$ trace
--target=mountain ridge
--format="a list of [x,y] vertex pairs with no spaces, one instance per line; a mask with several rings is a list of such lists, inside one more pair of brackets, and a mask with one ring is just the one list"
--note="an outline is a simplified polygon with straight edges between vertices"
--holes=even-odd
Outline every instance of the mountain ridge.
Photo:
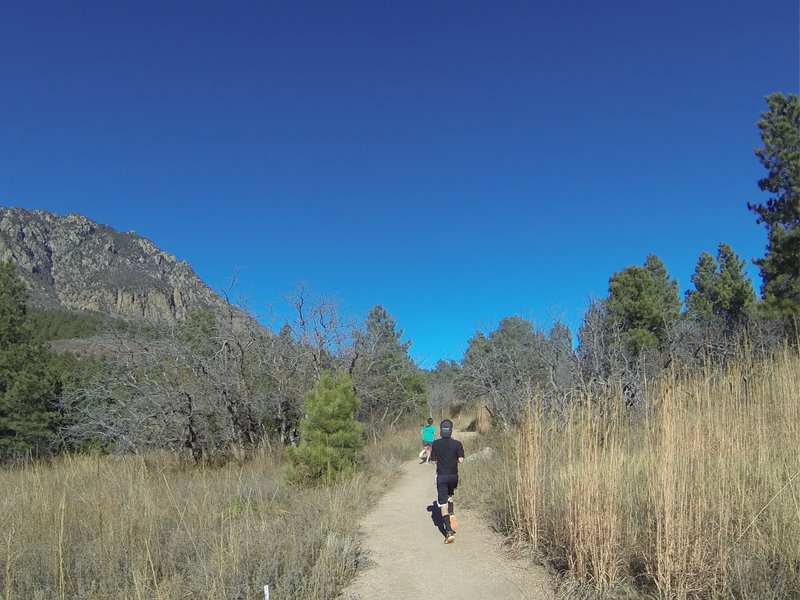
[[41,209],[32,210],[15,207],[0,207],[0,260],[10,260],[19,267],[19,271],[29,290],[29,303],[34,306],[54,310],[99,312],[117,318],[169,322],[182,319],[190,308],[203,308],[216,313],[229,307],[227,302],[200,279],[188,262],[177,259],[134,231],[121,232],[76,213],[61,215]]

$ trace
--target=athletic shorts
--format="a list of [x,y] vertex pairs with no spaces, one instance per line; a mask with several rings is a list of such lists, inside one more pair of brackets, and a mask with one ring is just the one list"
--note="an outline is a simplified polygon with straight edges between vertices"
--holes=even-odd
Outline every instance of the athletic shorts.
[[458,475],[437,475],[435,481],[436,481],[437,495],[437,502],[440,507],[447,505],[449,497],[453,495],[458,483]]
[[422,446],[425,447],[431,447],[433,443],[433,441],[422,440]]

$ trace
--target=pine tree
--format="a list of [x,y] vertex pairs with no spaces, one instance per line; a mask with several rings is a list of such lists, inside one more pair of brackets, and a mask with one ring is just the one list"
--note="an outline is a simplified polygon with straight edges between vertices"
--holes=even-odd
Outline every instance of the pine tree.
[[647,258],[644,266],[633,265],[614,274],[609,281],[609,295],[605,302],[609,330],[620,330],[627,347],[636,353],[647,347],[662,347],[667,340],[669,329],[678,319],[681,305],[677,281],[670,278],[665,266],[658,256],[651,254]]
[[743,323],[753,315],[756,307],[756,298],[751,279],[744,273],[744,268],[747,263],[738,256],[728,244],[720,243],[717,258],[719,265],[717,309],[717,314],[724,319],[729,328]]
[[685,302],[688,316],[699,321],[706,322],[713,321],[716,315],[714,307],[717,297],[717,290],[718,265],[715,257],[704,251],[699,258],[695,269],[695,273],[691,276],[691,280],[694,285],[694,289],[687,290]]
[[25,304],[27,297],[24,285],[12,263],[0,264],[0,457],[8,458],[33,449],[37,454],[46,451],[52,437],[56,414],[52,409],[56,396],[57,382],[51,371],[52,355],[44,345],[34,342]]
[[381,426],[389,419],[395,420],[404,414],[415,414],[424,402],[426,389],[424,377],[408,353],[411,343],[400,341],[403,333],[392,316],[379,304],[369,310],[363,331],[355,332],[353,348],[355,354],[351,371],[357,391],[363,402],[362,412],[372,425]]
[[522,417],[532,398],[537,398],[538,402],[551,403],[555,387],[569,378],[564,370],[569,368],[568,361],[573,357],[571,334],[563,324],[557,323],[552,329],[549,336],[535,326],[533,322],[518,316],[501,319],[496,330],[490,332],[488,336],[479,331],[469,342],[462,365],[463,369],[458,384],[458,390],[464,399],[483,397],[487,409],[494,419],[506,426],[511,426]]
[[301,442],[299,446],[292,454],[292,458],[304,478],[313,480],[321,478],[327,480],[339,473],[353,467],[360,462],[364,443],[362,435],[363,425],[354,419],[360,402],[354,391],[352,381],[346,373],[334,374],[329,371],[324,371],[320,379],[308,393],[303,407],[306,417],[300,422]]
[[746,264],[726,243],[720,243],[717,258],[707,253],[701,254],[692,279],[696,289],[686,291],[686,301],[687,313],[690,317],[707,324],[720,322],[729,330],[744,323],[755,311],[756,299],[750,278],[745,275],[744,268]]
[[787,96],[776,92],[766,98],[769,110],[762,113],[758,125],[764,146],[754,151],[769,174],[758,182],[760,189],[774,195],[764,204],[748,204],[749,208],[758,214],[758,223],[766,223],[768,240],[766,257],[754,261],[760,268],[763,282],[762,293],[768,311],[774,314],[795,314],[800,311],[800,98],[794,94]]

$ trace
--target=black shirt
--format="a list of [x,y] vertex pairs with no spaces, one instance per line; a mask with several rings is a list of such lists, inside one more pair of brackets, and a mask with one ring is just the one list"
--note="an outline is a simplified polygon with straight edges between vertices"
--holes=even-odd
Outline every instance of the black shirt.
[[464,451],[463,446],[460,441],[452,438],[441,438],[434,441],[430,458],[431,461],[435,461],[437,467],[436,471],[438,475],[458,475],[458,459],[464,457]]

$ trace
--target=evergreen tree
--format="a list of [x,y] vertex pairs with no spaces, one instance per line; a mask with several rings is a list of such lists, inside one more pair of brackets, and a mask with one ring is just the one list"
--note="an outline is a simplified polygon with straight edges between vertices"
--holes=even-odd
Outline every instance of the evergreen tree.
[[716,316],[714,308],[717,297],[718,264],[715,258],[707,252],[703,252],[699,258],[695,269],[695,273],[691,276],[691,280],[695,287],[693,290],[686,290],[685,301],[688,317],[704,322],[711,322]]
[[748,204],[749,208],[758,214],[758,223],[766,224],[768,240],[766,257],[754,261],[760,268],[763,282],[762,293],[768,311],[777,314],[796,314],[800,309],[800,98],[795,94],[785,95],[776,93],[765,98],[770,110],[763,112],[758,123],[764,147],[755,150],[761,164],[768,170],[768,175],[758,182],[760,189],[774,195],[764,204]]
[[681,304],[677,281],[670,278],[665,266],[658,256],[651,254],[647,258],[644,266],[633,265],[614,274],[609,281],[609,295],[605,302],[607,315],[610,330],[619,330],[628,348],[637,354],[645,347],[660,348],[667,340],[669,329],[679,318]]
[[25,451],[33,450],[40,454],[46,449],[52,437],[56,414],[51,409],[57,394],[57,382],[50,369],[52,355],[44,345],[34,342],[25,304],[27,297],[24,285],[12,262],[0,263],[0,457],[8,458]]
[[110,317],[101,313],[85,311],[77,312],[36,308],[30,308],[26,313],[32,329],[35,341],[40,342],[47,342],[47,341],[90,337],[105,330],[114,329],[124,331],[128,325],[122,320]]
[[562,323],[554,326],[549,337],[537,329],[531,321],[517,316],[502,318],[497,329],[486,335],[479,331],[470,341],[462,364],[463,368],[457,389],[467,399],[482,396],[492,417],[505,426],[511,426],[519,420],[533,398],[552,406],[555,387],[566,381],[571,352],[571,333]]
[[178,324],[176,332],[177,339],[193,352],[204,357],[210,356],[219,349],[216,341],[219,336],[219,331],[212,313],[206,309],[196,308],[189,308],[184,320]]
[[549,351],[546,355],[546,362],[549,373],[549,379],[555,391],[567,389],[574,383],[577,369],[577,357],[573,345],[573,337],[570,328],[560,321],[555,321],[548,335]]
[[721,243],[718,250],[719,273],[717,291],[717,312],[725,321],[729,327],[742,323],[753,315],[756,305],[756,296],[752,285],[752,281],[746,274],[744,270],[746,263],[727,244]]
[[755,308],[756,299],[751,280],[745,275],[744,268],[746,264],[726,243],[720,243],[717,258],[707,253],[701,254],[692,278],[695,288],[686,292],[687,315],[704,323],[720,322],[730,330],[746,321],[752,314]]
[[461,367],[456,361],[439,359],[434,370],[426,372],[426,385],[428,392],[428,413],[423,416],[443,417],[449,414],[448,410],[457,405],[456,390],[462,371]]
[[486,393],[492,382],[486,380],[487,375],[485,365],[490,363],[493,350],[491,342],[483,332],[479,330],[469,341],[464,357],[461,362],[462,368],[462,374],[456,381],[456,391],[462,397],[468,400],[482,395]]
[[572,333],[567,325],[557,320],[553,325],[548,335],[548,338],[556,349],[560,355],[573,355],[572,347],[573,349]]
[[531,379],[539,379],[544,371],[541,357],[545,342],[544,334],[536,330],[532,322],[518,316],[512,316],[501,320],[497,330],[491,333],[491,339],[495,361],[495,375],[508,382],[520,383]]
[[306,417],[300,422],[301,436],[301,443],[291,456],[302,476],[307,479],[329,479],[338,473],[354,466],[361,460],[363,447],[362,424],[354,419],[360,402],[354,391],[352,381],[346,373],[333,374],[329,371],[324,371],[320,379],[308,393],[303,407]]
[[403,330],[398,328],[396,322],[383,306],[376,305],[369,311],[363,331],[355,331],[353,347],[354,354],[351,370],[357,392],[362,401],[362,414],[374,425],[379,426],[389,419],[393,422],[403,414],[416,413],[423,404],[426,392],[424,376],[408,354],[411,342],[401,342]]
[[462,364],[465,369],[469,369],[470,365],[483,363],[492,353],[492,346],[490,341],[482,331],[477,331],[475,335],[468,341],[468,346]]

